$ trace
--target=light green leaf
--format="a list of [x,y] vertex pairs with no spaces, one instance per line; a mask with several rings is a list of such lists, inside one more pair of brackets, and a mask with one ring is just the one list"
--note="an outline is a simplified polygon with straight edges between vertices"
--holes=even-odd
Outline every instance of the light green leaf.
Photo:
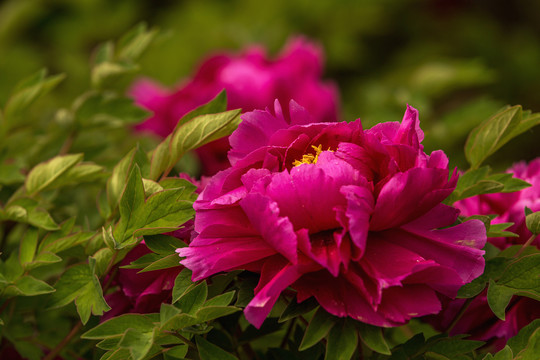
[[137,229],[136,225],[143,222],[136,216],[136,212],[144,205],[145,198],[144,197],[144,189],[142,181],[141,172],[139,167],[136,163],[132,169],[120,201],[119,208],[121,218],[115,230],[114,235],[118,242],[122,243],[133,235],[129,233],[128,229]]
[[158,183],[152,180],[146,179],[143,178],[143,183],[145,194],[146,198],[147,197],[155,193],[163,190],[163,187]]
[[4,118],[6,123],[13,126],[22,116],[27,109],[35,100],[49,92],[63,80],[65,76],[61,74],[47,77],[47,71],[43,69],[35,74],[25,79],[18,84],[13,94],[6,103],[4,111]]
[[200,336],[196,336],[195,338],[199,354],[201,360],[214,360],[218,359],[223,360],[238,360],[236,357],[217,346],[211,343]]
[[307,349],[319,342],[319,341],[325,337],[336,323],[336,318],[328,313],[320,307],[319,308],[314,315],[306,330],[305,334],[299,347],[300,351]]
[[164,354],[164,360],[183,360],[187,353],[189,349],[187,345],[178,345],[168,349],[167,350]]
[[483,161],[511,139],[510,136],[521,121],[522,115],[521,106],[515,106],[503,110],[499,112],[492,117],[482,123],[471,132],[467,140],[465,147],[465,155],[470,164],[472,169],[478,168]]
[[507,345],[504,348],[498,352],[497,353],[493,358],[493,360],[512,360],[513,358],[513,353],[511,348]]
[[104,89],[110,87],[114,87],[116,84],[139,71],[140,67],[134,64],[121,63],[108,61],[104,61],[94,66],[91,75],[91,82],[93,87],[100,89]]
[[128,176],[131,172],[134,164],[137,164],[141,170],[141,173],[144,174],[149,170],[149,160],[145,153],[141,151],[138,146],[131,150],[114,168],[112,174],[107,183],[107,196],[109,204],[113,210],[116,207],[125,187]]
[[33,199],[24,197],[14,200],[4,211],[0,211],[0,219],[4,219],[9,220],[31,224],[36,227],[51,231],[56,230],[59,228],[47,211],[38,207],[38,202]]
[[[24,182],[25,176],[21,173],[21,169],[17,165],[13,164],[6,164],[0,163],[0,185],[10,185]],[[1,124],[1,117],[0,122]]]
[[55,181],[53,185],[49,187],[49,189],[62,187],[69,186],[78,185],[85,182],[91,182],[100,181],[106,178],[107,174],[104,171],[104,167],[89,162],[87,163],[81,163],[71,168],[59,179]]
[[43,281],[35,278],[29,275],[26,275],[16,280],[13,284],[8,285],[4,291],[4,296],[33,296],[45,294],[54,292],[55,289]]
[[50,307],[55,308],[64,306],[74,301],[83,324],[87,323],[91,313],[95,315],[102,315],[104,311],[110,310],[110,308],[103,298],[103,294],[100,282],[95,273],[95,260],[89,257],[89,263],[76,265],[68,269],[61,277],[55,286],[57,290],[51,297],[51,302]]
[[487,295],[487,300],[490,307],[494,314],[501,320],[505,320],[505,310],[514,294],[514,290],[507,287],[501,285],[497,285],[494,280],[490,280]]
[[524,349],[526,348],[530,338],[534,333],[536,331],[540,328],[540,319],[535,319],[530,323],[519,330],[519,333],[515,336],[508,340],[507,344],[512,350],[514,354],[518,354]]
[[536,212],[526,215],[526,225],[529,230],[530,231],[534,234],[540,234],[540,211],[536,211]]
[[36,268],[56,263],[62,261],[62,258],[52,253],[48,252],[39,252],[35,257],[32,262],[26,265],[25,268],[29,271]]
[[356,323],[358,330],[359,335],[363,343],[371,349],[381,354],[390,355],[391,353],[390,349],[384,338],[382,331],[382,328],[370,325],[362,322]]
[[26,232],[20,243],[19,252],[19,260],[23,268],[27,263],[31,263],[33,261],[37,246],[38,242],[38,233],[36,229],[30,228]]
[[325,355],[325,360],[347,360],[351,359],[358,345],[358,337],[356,329],[351,319],[345,318],[347,319],[342,319],[330,330],[327,341],[327,347]]
[[491,224],[487,233],[487,238],[494,237],[517,237],[520,236],[516,234],[508,231],[503,231],[514,224],[512,223],[499,223],[497,224]]
[[526,347],[521,351],[517,355],[514,359],[517,360],[537,360],[540,353],[540,328],[535,330],[529,339]]
[[146,24],[141,23],[122,37],[118,42],[118,60],[131,62],[137,60],[148,47],[156,36],[158,32],[156,29],[148,30]]
[[119,343],[119,347],[123,348],[128,349],[132,360],[143,360],[150,350],[153,344],[154,336],[154,332],[142,332],[136,329],[128,328],[123,335]]
[[128,328],[129,328],[143,332],[151,332],[155,326],[155,323],[159,321],[159,318],[154,314],[124,314],[110,319],[100,324],[80,336],[84,339],[95,340],[105,339],[115,337],[121,337]]
[[178,255],[179,254],[174,253],[163,257],[147,266],[138,272],[140,273],[170,268],[172,267],[176,267],[180,266],[180,262],[179,264],[180,259]]
[[83,154],[72,154],[68,155],[63,155],[55,157],[45,162],[39,164],[34,167],[27,176],[25,184],[27,192],[30,194],[34,194],[47,189],[56,181],[69,170],[83,160]]

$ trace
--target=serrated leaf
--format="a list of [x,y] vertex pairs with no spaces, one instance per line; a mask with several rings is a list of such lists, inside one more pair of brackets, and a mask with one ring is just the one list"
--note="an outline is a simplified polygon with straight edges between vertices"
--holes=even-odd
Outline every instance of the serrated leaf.
[[540,234],[540,211],[536,211],[536,212],[526,215],[526,223],[527,229],[533,233],[534,235]]
[[382,328],[374,326],[364,323],[359,322],[355,325],[357,325],[359,335],[363,343],[372,350],[382,354],[388,355],[392,354],[389,347],[385,340],[382,332]]
[[487,300],[490,307],[494,314],[500,319],[504,321],[505,319],[505,310],[514,294],[514,290],[509,288],[502,285],[497,284],[491,279],[489,283],[487,294]]
[[190,288],[195,286],[193,282],[191,281],[192,273],[189,269],[185,268],[178,275],[175,280],[174,286],[172,292],[172,304],[176,303],[186,292]]
[[57,290],[50,298],[50,307],[55,308],[64,306],[74,301],[82,322],[84,325],[88,321],[91,313],[95,315],[102,315],[104,311],[110,310],[110,308],[103,298],[103,294],[100,282],[95,273],[95,260],[89,257],[89,264],[84,264],[76,265],[68,269],[61,277],[55,286]]
[[483,161],[511,139],[509,135],[513,134],[514,129],[518,126],[522,118],[522,111],[521,106],[514,106],[501,111],[482,123],[471,132],[467,140],[465,147],[465,154],[468,161],[473,169],[477,169]]
[[200,336],[196,336],[195,340],[196,342],[199,354],[201,360],[214,360],[218,359],[223,360],[238,360],[236,357],[217,346],[211,343]]
[[63,155],[57,156],[45,162],[39,164],[34,167],[27,176],[25,184],[27,192],[30,194],[34,194],[47,189],[56,181],[70,169],[79,163],[83,160],[83,154],[70,154],[68,155]]
[[11,284],[5,288],[3,294],[7,296],[33,296],[45,294],[54,292],[56,290],[48,284],[29,275],[26,275],[16,280],[13,284]]
[[129,328],[137,330],[141,332],[151,332],[155,326],[155,322],[160,321],[156,314],[122,314],[122,315],[112,318],[100,324],[81,335],[81,339],[98,340],[116,337],[120,337]]
[[315,313],[306,330],[305,334],[299,347],[300,352],[301,351],[309,348],[317,343],[327,335],[331,329],[336,323],[336,318],[329,314],[323,309],[320,307]]
[[327,347],[325,355],[325,360],[347,360],[351,359],[358,345],[358,337],[356,329],[351,319],[346,318],[341,320],[333,326],[329,333],[327,340]]
[[206,300],[208,291],[206,282],[202,282],[197,285],[182,295],[178,300],[177,306],[181,309],[183,313],[193,315],[202,307]]

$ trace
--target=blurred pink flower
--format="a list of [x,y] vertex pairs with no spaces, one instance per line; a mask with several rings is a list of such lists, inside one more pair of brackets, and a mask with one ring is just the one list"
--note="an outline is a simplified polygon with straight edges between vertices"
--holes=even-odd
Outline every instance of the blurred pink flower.
[[290,116],[285,116],[276,100],[275,114],[265,111],[255,111],[244,114],[242,123],[230,137],[232,149],[229,153],[230,168],[215,175],[196,201],[195,237],[188,247],[176,250],[184,258],[181,263],[193,271],[193,280],[203,279],[219,272],[243,269],[261,273],[254,297],[245,309],[246,319],[257,327],[261,325],[281,293],[289,286],[296,290],[298,302],[314,296],[322,307],[336,316],[352,318],[379,326],[395,326],[407,322],[410,318],[440,312],[441,306],[437,293],[454,297],[461,286],[479,276],[484,270],[483,247],[485,240],[485,227],[479,220],[473,220],[452,227],[460,211],[441,203],[454,189],[457,179],[456,173],[449,179],[448,160],[442,150],[426,155],[422,147],[423,133],[419,127],[418,111],[411,107],[407,108],[402,122],[383,123],[364,131],[360,122],[314,123],[306,110],[291,100],[289,108]]
[[[521,162],[515,164],[506,171],[509,173],[513,173],[515,177],[529,182],[532,186],[517,192],[505,193],[484,194],[462,200],[455,203],[455,206],[462,211],[462,215],[466,216],[495,214],[499,216],[493,220],[493,223],[513,222],[515,224],[507,230],[514,232],[520,236],[517,238],[490,238],[487,240],[502,250],[511,245],[525,243],[533,234],[526,228],[524,210],[526,206],[533,211],[540,211],[540,158],[536,158],[529,163]],[[538,247],[540,247],[540,235],[532,242]]]
[[[532,186],[517,192],[486,194],[469,198],[456,202],[455,206],[459,208],[464,216],[495,214],[499,215],[492,223],[512,222],[516,223],[508,229],[518,234],[519,238],[512,237],[504,238],[488,238],[488,240],[502,250],[511,245],[525,243],[533,234],[526,228],[524,208],[528,207],[534,211],[540,211],[540,157],[527,164],[522,162],[513,165],[507,172],[532,184]],[[511,301],[506,311],[505,321],[500,320],[494,315],[487,302],[486,290],[474,299],[450,333],[451,335],[462,334],[470,334],[472,339],[486,341],[496,350],[502,349],[510,338],[516,335],[520,329],[535,319],[540,318],[540,307],[537,301],[524,297],[514,296]],[[465,303],[465,298],[445,302],[444,310],[438,315],[427,320],[437,329],[443,331],[448,327]],[[533,242],[538,248],[540,245],[538,236]]]
[[[256,47],[249,48],[245,53],[239,55],[225,54],[216,55],[206,60],[193,77],[171,90],[164,89],[150,80],[140,80],[131,88],[131,94],[138,104],[154,113],[148,120],[137,126],[138,130],[146,131],[165,137],[173,131],[178,121],[184,114],[209,101],[224,89],[227,91],[228,109],[241,108],[243,112],[271,107],[276,99],[287,106],[291,98],[309,110],[317,122],[337,121],[338,103],[337,87],[331,83],[321,81],[322,71],[322,52],[320,48],[302,38],[295,38],[288,44],[280,55],[274,60],[268,59],[263,49]],[[229,145],[225,138],[204,146],[197,151],[202,163],[203,175],[211,175],[229,166],[226,155]]]

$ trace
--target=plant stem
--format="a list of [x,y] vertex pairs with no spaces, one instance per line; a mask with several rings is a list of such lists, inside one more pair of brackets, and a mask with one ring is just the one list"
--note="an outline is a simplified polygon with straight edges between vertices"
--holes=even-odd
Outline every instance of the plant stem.
[[280,345],[280,348],[284,348],[290,335],[295,324],[296,318],[292,318],[294,319],[291,319],[288,327],[282,341]]
[[532,234],[532,235],[522,246],[516,253],[514,256],[515,258],[519,257],[524,250],[533,242],[538,235],[539,234]]
[[463,305],[458,313],[453,320],[445,330],[444,332],[448,334],[454,327],[458,322],[464,314],[472,302],[474,298],[475,297],[471,298],[468,298]]
[[78,322],[73,328],[67,336],[49,353],[47,355],[43,360],[51,360],[55,358],[60,352],[72,339],[79,331],[82,327],[83,325],[79,320]]
[[195,344],[191,341],[182,335],[176,332],[167,331],[167,333],[174,336],[178,338],[187,345],[192,348],[196,350],[197,350],[197,348]]

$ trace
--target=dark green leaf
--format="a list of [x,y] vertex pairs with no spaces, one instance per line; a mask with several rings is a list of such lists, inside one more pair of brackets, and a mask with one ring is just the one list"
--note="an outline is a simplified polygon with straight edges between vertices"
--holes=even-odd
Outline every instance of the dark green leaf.
[[181,296],[178,300],[177,306],[186,314],[194,315],[203,305],[206,300],[207,294],[207,285],[204,281],[199,284]]
[[514,290],[507,287],[501,285],[497,285],[493,280],[490,280],[487,295],[487,300],[490,307],[494,314],[501,320],[505,320],[505,310],[509,303],[514,293]]
[[433,341],[428,340],[428,346],[427,351],[433,352],[447,357],[450,359],[457,359],[459,355],[464,355],[470,353],[485,344],[484,342],[480,341],[475,341],[462,339],[463,336],[460,335],[449,338],[437,338]]
[[498,282],[499,285],[504,285],[511,288],[518,289],[535,289],[540,288],[540,279],[538,275],[540,270],[540,254],[535,254],[522,257],[508,266],[508,267]]
[[147,266],[138,272],[140,273],[170,268],[173,267],[177,267],[181,265],[179,263],[180,259],[178,255],[178,254],[174,253],[163,257]]
[[355,325],[357,325],[359,335],[363,343],[371,349],[381,354],[390,355],[391,353],[390,349],[384,338],[382,331],[382,328],[367,324],[365,323],[359,322]]
[[129,328],[143,332],[151,332],[155,326],[155,322],[159,321],[155,314],[124,314],[110,319],[98,325],[80,336],[84,339],[96,340],[105,339],[113,337],[119,337],[123,335],[125,331]]
[[517,335],[508,340],[507,344],[512,350],[514,354],[517,354],[526,348],[530,338],[536,330],[540,328],[540,319],[536,319],[521,329]]
[[325,356],[325,360],[347,360],[351,359],[358,345],[358,335],[352,319],[345,318],[347,319],[341,319],[330,331],[328,337],[327,347]]
[[301,351],[309,348],[317,343],[327,335],[336,322],[336,318],[328,313],[320,307],[315,313],[313,317],[306,330],[305,334],[299,347],[300,352]]
[[181,240],[175,237],[167,235],[149,235],[144,237],[145,243],[148,248],[154,252],[163,255],[168,255],[175,252],[177,248],[186,246],[186,244]]
[[208,300],[204,303],[204,307],[215,306],[228,306],[234,297],[235,293],[235,291],[233,290],[220,295],[214,297]]
[[517,360],[537,360],[540,353],[540,328],[537,328],[530,337],[526,347],[521,351],[517,355],[514,359]]
[[164,354],[164,360],[183,360],[186,355],[188,351],[188,346],[186,345],[178,345],[168,349],[167,350]]
[[237,358],[231,354],[225,351],[219,347],[211,343],[200,336],[196,336],[195,338],[199,354],[201,360],[218,360],[216,359],[225,360],[237,360]]
[[174,286],[172,292],[172,304],[176,303],[185,293],[189,289],[195,284],[191,280],[192,273],[189,269],[185,268],[178,275],[175,280]]
[[288,305],[279,318],[279,322],[284,322],[296,317],[307,313],[315,309],[318,305],[318,304],[314,297],[310,297],[310,298],[300,303],[297,302],[295,298],[290,301]]
[[126,185],[121,197],[119,207],[121,218],[114,232],[115,239],[121,244],[134,235],[129,233],[129,229],[136,228],[136,224],[142,223],[142,221],[136,217],[136,212],[143,207],[145,199],[144,196],[144,191],[141,174],[139,166],[135,164],[132,169]]
[[511,348],[507,345],[503,348],[503,349],[498,352],[497,353],[494,357],[491,358],[494,360],[512,360],[513,358],[513,353]]
[[119,347],[123,348],[128,349],[132,360],[143,360],[150,350],[153,344],[154,335],[154,331],[146,332],[142,332],[136,329],[128,328],[123,335],[119,343]]

